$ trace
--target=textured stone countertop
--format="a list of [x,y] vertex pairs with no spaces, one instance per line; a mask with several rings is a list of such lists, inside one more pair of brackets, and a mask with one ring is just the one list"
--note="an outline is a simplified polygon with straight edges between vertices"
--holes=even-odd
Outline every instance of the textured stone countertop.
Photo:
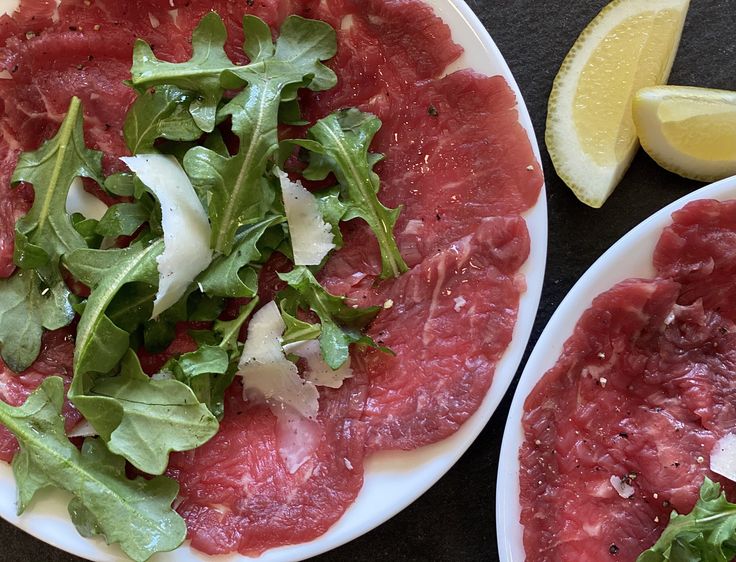
[[[605,4],[606,0],[467,0],[493,36],[515,76],[530,111],[541,147],[546,179],[549,210],[549,256],[542,301],[528,350],[532,347],[553,312],[568,291],[587,268],[623,234],[654,212],[701,185],[663,171],[641,151],[622,183],[602,210],[594,210],[581,205],[556,176],[543,144],[547,99],[553,79],[565,55],[581,30]],[[449,473],[416,502],[384,525],[347,545],[315,559],[320,562],[485,561],[498,561],[495,526],[495,477],[504,426],[513,387],[479,438]],[[693,0],[679,51],[670,80],[672,84],[693,85],[736,90],[736,40],[733,33],[736,20],[736,0]],[[0,562],[77,562],[82,560],[41,543],[0,519]]]

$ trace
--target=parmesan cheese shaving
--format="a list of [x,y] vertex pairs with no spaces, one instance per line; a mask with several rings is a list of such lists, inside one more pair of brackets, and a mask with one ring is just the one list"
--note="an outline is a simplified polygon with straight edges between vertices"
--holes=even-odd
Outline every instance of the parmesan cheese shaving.
[[80,213],[88,219],[100,220],[108,210],[108,206],[97,198],[85,190],[81,179],[77,176],[72,183],[67,196],[66,205],[66,210],[68,214]]
[[212,251],[210,247],[211,228],[205,211],[189,179],[179,163],[174,157],[156,154],[120,158],[155,195],[161,205],[164,236],[164,251],[157,259],[159,275],[159,287],[154,303],[153,314],[154,318],[173,305],[181,298],[190,284],[212,261]]
[[287,220],[290,232],[295,265],[319,265],[327,254],[335,248],[331,225],[324,222],[316,197],[303,187],[300,182],[292,182],[284,172],[279,170],[278,174],[280,181]]
[[736,481],[736,434],[730,433],[720,439],[713,448],[710,454],[710,468],[713,472],[725,477],[732,481]]
[[294,343],[285,347],[285,351],[292,353],[306,360],[308,367],[305,377],[307,380],[318,386],[323,386],[331,388],[340,388],[345,380],[353,376],[349,356],[346,363],[336,370],[332,370],[323,358],[318,340],[309,340],[307,341]]
[[616,476],[610,476],[610,482],[613,487],[621,498],[627,499],[633,496],[636,490],[629,484],[623,481],[620,477]]
[[244,399],[262,397],[277,416],[283,415],[288,406],[309,420],[317,417],[319,393],[313,382],[303,380],[299,375],[297,366],[286,358],[281,343],[281,336],[286,328],[277,305],[272,301],[257,312],[252,318],[248,327],[248,334],[240,361],[238,372],[243,379]]
[[11,15],[19,9],[21,1],[19,0],[6,0],[0,4],[0,15]]

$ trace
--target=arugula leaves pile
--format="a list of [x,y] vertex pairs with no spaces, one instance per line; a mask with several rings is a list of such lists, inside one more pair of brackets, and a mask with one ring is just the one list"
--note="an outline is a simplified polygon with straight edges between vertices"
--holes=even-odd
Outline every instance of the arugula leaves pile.
[[0,279],[0,355],[12,370],[19,372],[29,367],[39,353],[43,329],[54,330],[68,325],[74,318],[73,304],[74,298],[64,282],[59,266],[61,257],[66,253],[86,246],[86,241],[73,225],[71,217],[66,213],[66,202],[70,187],[76,177],[86,177],[101,181],[101,153],[87,149],[84,143],[82,107],[79,98],[72,98],[67,114],[57,134],[38,149],[21,155],[11,181],[15,183],[24,182],[32,184],[35,192],[34,202],[29,212],[16,222],[14,261],[21,270],[9,279]]
[[729,562],[736,557],[736,504],[729,503],[719,484],[706,477],[700,491],[700,497],[692,511],[685,516],[673,511],[669,523],[657,543],[638,557],[636,562]]
[[278,41],[273,46],[270,29],[264,22],[256,17],[246,16],[243,21],[247,39],[245,49],[252,63],[242,67],[233,67],[223,72],[223,80],[233,86],[245,84],[245,88],[217,112],[219,116],[231,119],[232,130],[240,140],[240,148],[234,156],[224,156],[204,147],[195,147],[187,153],[184,159],[184,166],[195,187],[209,195],[208,211],[212,225],[212,248],[222,254],[231,254],[238,228],[263,217],[274,201],[276,193],[263,177],[269,165],[269,158],[278,148],[278,115],[282,100],[294,100],[299,86],[318,90],[334,86],[336,78],[333,72],[319,62],[335,56],[336,48],[335,32],[328,24],[292,16],[284,22]]
[[174,550],[184,540],[186,533],[185,521],[170,507],[178,492],[178,483],[161,475],[149,480],[139,477],[131,480],[126,477],[123,459],[110,453],[100,440],[87,438],[80,452],[66,437],[61,412],[64,394],[63,382],[58,376],[46,379],[21,407],[14,408],[0,401],[0,421],[17,437],[21,448],[13,460],[12,466],[19,490],[18,512],[23,513],[39,490],[51,486],[70,492],[74,496],[69,505],[69,512],[76,527],[84,536],[103,535],[107,543],[117,543],[133,560],[142,562],[157,552]]
[[[278,125],[301,123],[297,92],[304,87],[317,92],[334,87],[338,78],[323,62],[336,55],[336,33],[327,23],[291,16],[285,20],[275,42],[268,25],[257,17],[244,16],[246,65],[235,65],[223,50],[228,35],[218,14],[204,15],[192,36],[193,55],[188,62],[175,63],[159,60],[143,40],[135,43],[130,83],[138,95],[127,115],[122,133],[132,154],[164,153],[177,157],[206,209],[212,228],[210,243],[215,257],[176,305],[151,319],[160,276],[158,260],[164,250],[164,210],[148,187],[130,173],[102,177],[101,154],[84,146],[82,104],[74,97],[57,135],[35,151],[22,154],[12,180],[33,185],[35,204],[16,224],[15,275],[0,281],[0,355],[15,373],[30,367],[40,351],[42,332],[67,326],[77,317],[74,374],[67,396],[100,436],[86,440],[80,452],[66,437],[60,412],[65,392],[60,378],[48,378],[19,409],[0,402],[0,421],[16,435],[22,447],[13,464],[20,491],[19,509],[24,510],[38,489],[51,485],[71,492],[70,515],[82,535],[101,535],[110,543],[116,541],[133,560],[146,560],[152,553],[175,549],[185,536],[185,524],[170,507],[177,492],[176,483],[162,476],[171,452],[195,449],[214,436],[224,412],[224,394],[237,374],[242,348],[238,335],[258,304],[259,270],[275,251],[292,259],[290,234],[276,171],[296,148],[310,161],[304,177],[323,180],[333,173],[337,184],[315,193],[322,219],[331,225],[336,247],[341,248],[340,221],[362,218],[375,233],[382,253],[382,278],[397,276],[407,269],[392,234],[400,210],[383,207],[378,198],[380,182],[373,168],[382,156],[370,153],[370,145],[381,124],[377,117],[354,110],[343,110],[314,124],[307,139],[279,141]],[[347,362],[351,344],[378,346],[362,332],[380,308],[357,308],[323,289],[315,276],[319,268],[297,266],[280,276],[288,286],[276,297],[285,323],[284,344],[317,339],[326,362],[335,370]],[[78,177],[89,178],[121,202],[111,206],[99,221],[65,212],[70,184]],[[134,349],[162,352],[173,339],[179,322],[207,322],[207,328],[189,331],[199,347],[194,351],[171,357],[154,378],[144,374]],[[227,298],[248,299],[235,319],[221,319]],[[155,478],[126,478],[125,461]],[[68,286],[88,288],[76,296]],[[319,324],[304,320],[316,314]]]

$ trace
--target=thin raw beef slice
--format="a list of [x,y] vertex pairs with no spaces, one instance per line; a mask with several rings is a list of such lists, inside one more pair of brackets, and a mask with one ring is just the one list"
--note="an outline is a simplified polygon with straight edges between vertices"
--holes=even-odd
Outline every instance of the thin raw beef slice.
[[736,365],[736,311],[734,307],[736,263],[736,202],[696,201],[673,214],[673,224],[663,231],[653,257],[658,276],[651,280],[635,279],[624,281],[598,297],[580,319],[554,368],[547,372],[526,401],[523,421],[525,440],[520,453],[522,522],[527,559],[537,561],[603,560],[615,553],[617,560],[633,561],[656,541],[667,524],[672,510],[689,514],[696,501],[704,476],[720,482],[732,502],[736,497],[736,485],[709,471],[709,456],[717,441],[736,428],[735,382],[733,376]]

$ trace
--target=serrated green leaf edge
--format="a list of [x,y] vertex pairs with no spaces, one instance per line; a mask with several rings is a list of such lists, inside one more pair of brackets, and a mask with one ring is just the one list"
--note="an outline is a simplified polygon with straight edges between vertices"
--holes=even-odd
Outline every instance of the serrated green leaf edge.
[[183,519],[170,507],[178,492],[178,483],[166,477],[159,476],[149,481],[139,477],[131,481],[125,477],[123,459],[110,454],[99,440],[87,439],[81,452],[66,438],[61,412],[64,394],[62,378],[49,377],[33,392],[21,407],[12,407],[0,401],[0,420],[19,440],[21,448],[13,461],[13,469],[19,491],[19,513],[23,513],[39,489],[51,486],[70,492],[75,495],[73,521],[85,533],[101,533],[108,543],[119,543],[123,550],[136,562],[143,562],[157,552],[174,550],[182,543],[186,535],[186,526]]

